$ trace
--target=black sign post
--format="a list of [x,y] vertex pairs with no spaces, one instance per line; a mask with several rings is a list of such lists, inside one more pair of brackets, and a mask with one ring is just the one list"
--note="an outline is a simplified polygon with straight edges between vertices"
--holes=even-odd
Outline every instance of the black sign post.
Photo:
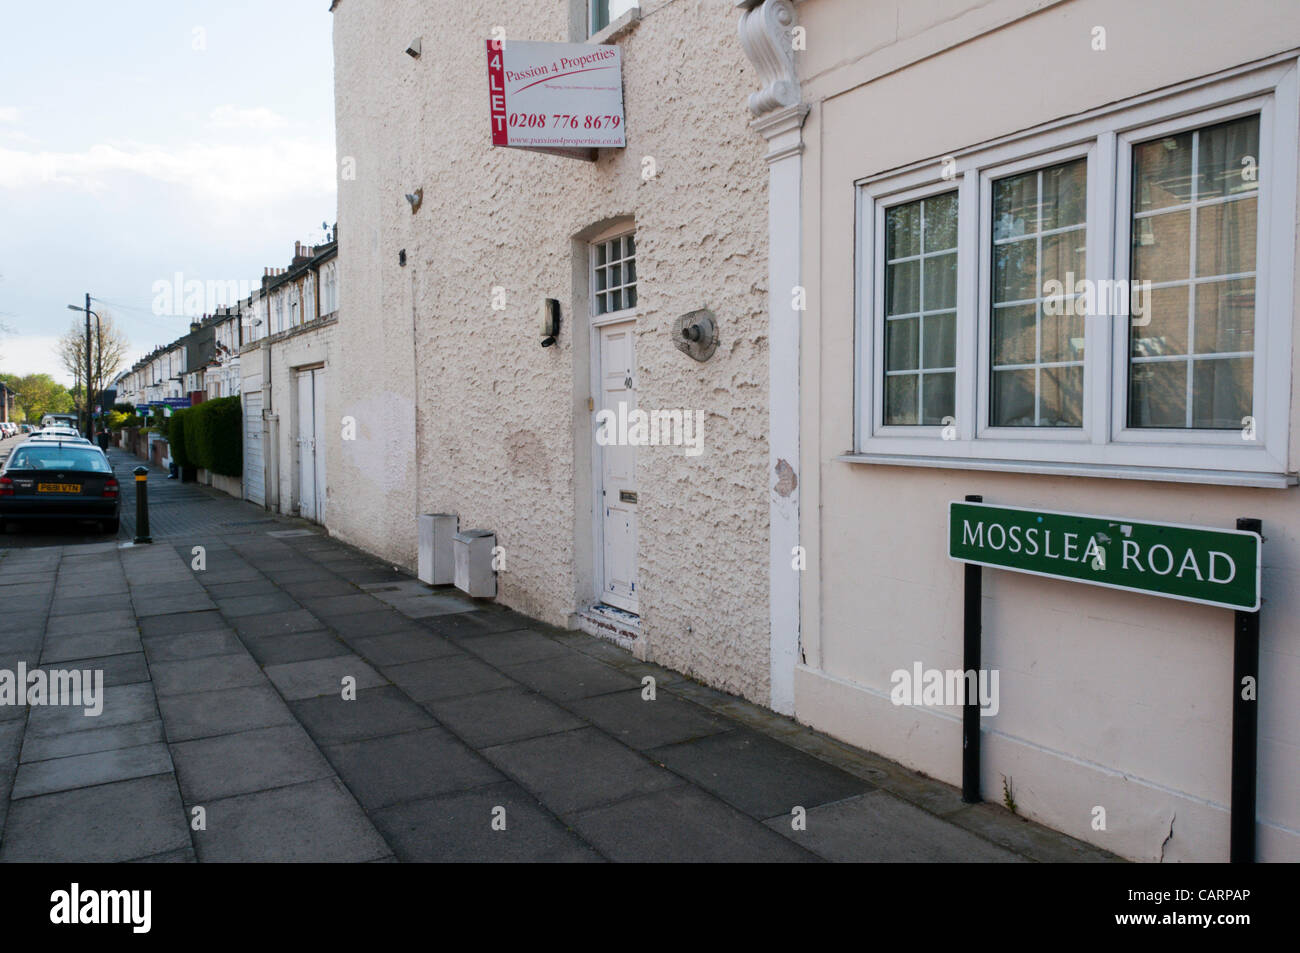
[[[963,717],[962,800],[967,803],[977,803],[982,800],[980,792],[980,706],[977,687],[981,662],[981,636],[982,565],[968,561],[964,566],[964,601],[963,672],[975,672],[975,678],[963,678],[966,694]],[[984,499],[981,495],[967,495],[965,501],[979,503]]]
[[[1256,821],[1258,690],[1260,610],[1250,612],[1238,610],[1234,614],[1234,676],[1232,718],[1232,751],[1230,817],[1230,862],[1235,863],[1253,863],[1255,859]],[[1262,535],[1262,520],[1250,518],[1238,518],[1237,529]]]

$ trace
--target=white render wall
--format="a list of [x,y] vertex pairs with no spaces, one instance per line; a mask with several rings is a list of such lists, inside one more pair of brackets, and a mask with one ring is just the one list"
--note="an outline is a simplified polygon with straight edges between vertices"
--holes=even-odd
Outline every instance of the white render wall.
[[[804,270],[811,292],[803,345],[802,409],[803,535],[810,554],[802,591],[803,643],[807,661],[795,678],[797,718],[951,783],[960,784],[960,710],[894,707],[888,698],[894,669],[962,667],[962,569],[946,557],[946,503],[971,493],[1011,505],[1232,528],[1240,515],[1262,518],[1265,534],[1259,725],[1258,858],[1300,860],[1300,520],[1296,489],[1270,490],[837,463],[853,442],[854,180],[1089,109],[1300,46],[1300,20],[1293,4],[1222,4],[1205,0],[1027,2],[809,0],[798,7],[809,44],[799,63],[805,98],[814,108],[805,127]],[[984,667],[1000,669],[1000,714],[984,720],[983,795],[999,803],[1005,774],[1023,814],[1135,860],[1227,860],[1233,633],[1231,611],[993,570],[984,570]],[[1109,52],[1093,52],[1089,40],[1094,25],[1107,27]],[[1106,807],[1108,831],[1091,830],[1092,809]],[[1293,407],[1290,445],[1294,470],[1300,409]]]
[[[704,453],[688,459],[679,448],[642,448],[639,453],[639,590],[644,648],[650,658],[766,704],[768,698],[766,185],[765,142],[748,128],[747,97],[758,85],[736,39],[737,13],[730,2],[645,0],[641,22],[622,38],[628,148],[604,151],[597,163],[490,147],[485,42],[497,24],[517,39],[570,41],[570,8],[558,0],[497,0],[465,5],[392,0],[340,0],[334,11],[340,219],[341,349],[347,372],[332,375],[341,414],[356,417],[358,440],[330,445],[331,501],[326,525],[340,537],[410,567],[415,566],[417,513],[458,512],[462,526],[494,529],[507,558],[498,601],[552,624],[566,625],[594,596],[585,246],[598,226],[624,216],[636,219],[638,286],[637,388],[642,408],[704,410]],[[676,316],[707,305],[719,317],[721,344],[713,360],[700,365],[674,349],[668,333]],[[543,296],[561,300],[563,327],[556,347],[539,347],[538,312]],[[423,208],[414,216],[402,195],[423,187]],[[423,36],[423,57],[415,61],[403,52],[414,37]],[[505,311],[490,308],[494,286],[507,290]],[[658,176],[642,179],[644,158],[653,158]]]

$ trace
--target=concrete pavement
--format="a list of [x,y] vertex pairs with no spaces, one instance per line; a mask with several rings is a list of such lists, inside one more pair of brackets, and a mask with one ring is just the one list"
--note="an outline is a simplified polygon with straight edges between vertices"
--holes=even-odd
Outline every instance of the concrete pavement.
[[[124,501],[122,541],[0,549],[0,667],[102,671],[105,683],[102,715],[89,717],[76,707],[0,705],[0,861],[646,861],[1095,861],[1113,857],[987,804],[964,805],[956,790],[654,665],[584,634],[553,629],[508,610],[425,585],[301,521],[282,519],[208,489],[169,481],[155,468],[149,476],[153,546],[130,546],[133,497]],[[137,462],[114,450],[120,480]]]

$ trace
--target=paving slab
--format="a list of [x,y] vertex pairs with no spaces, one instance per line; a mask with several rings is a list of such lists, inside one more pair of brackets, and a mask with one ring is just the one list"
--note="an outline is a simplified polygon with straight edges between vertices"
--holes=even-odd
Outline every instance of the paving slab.
[[465,653],[450,641],[423,628],[414,628],[406,630],[368,637],[351,639],[351,644],[357,653],[374,664],[384,666],[399,665],[416,661],[456,656],[465,657]]
[[140,627],[141,634],[145,637],[179,635],[227,629],[228,625],[214,606],[212,609],[155,616],[141,620]]
[[45,737],[154,720],[159,716],[152,685],[147,682],[115,686],[105,686],[102,711],[98,716],[87,715],[84,707],[60,706],[36,706],[31,708],[27,728],[28,736]]
[[563,815],[653,791],[679,785],[682,781],[671,773],[593,728],[583,728],[483,749],[482,754],[518,783],[534,794],[554,813]]
[[637,680],[613,667],[570,649],[567,654],[504,667],[503,671],[512,678],[553,699],[567,701],[618,691],[640,690],[640,684]]
[[188,824],[174,779],[169,775],[159,775],[18,800],[11,805],[0,850],[0,862],[110,863],[157,855],[191,846]]
[[107,686],[129,684],[148,681],[150,677],[143,652],[135,652],[98,657],[64,661],[50,667],[64,670],[102,672],[103,684]]
[[311,782],[218,800],[207,805],[207,830],[194,832],[194,842],[200,862],[359,862],[387,857],[391,850],[349,792],[335,778]]
[[444,729],[435,727],[367,740],[327,746],[324,750],[332,765],[367,811],[447,792],[471,789],[502,780],[502,775],[486,761]]
[[52,612],[45,631],[46,638],[70,635],[78,635],[93,631],[129,629],[136,629],[136,619],[129,608],[94,610],[77,614],[68,614],[60,615]]
[[182,795],[186,802],[194,803],[300,783],[333,776],[334,772],[306,732],[295,724],[253,730],[174,744],[171,750]]
[[142,648],[139,632],[133,627],[115,630],[95,631],[46,637],[41,654],[41,661],[43,665],[93,657],[140,652]]
[[165,744],[153,743],[138,746],[112,749],[45,760],[25,762],[19,765],[11,797],[15,800],[108,783],[163,774],[170,775],[173,765]]
[[243,643],[259,664],[267,666],[353,654],[352,650],[330,631],[323,631],[280,634],[265,636],[243,636]]
[[418,702],[454,697],[509,687],[516,684],[510,679],[485,663],[471,657],[449,657],[381,667],[383,674]]
[[232,654],[153,663],[151,668],[155,689],[159,697],[199,692],[264,685],[265,678],[256,662],[245,651]]
[[517,664],[570,655],[574,650],[533,629],[489,633],[470,639],[465,639],[460,642],[464,649],[497,667],[502,668]]
[[100,611],[131,610],[131,603],[129,595],[125,590],[100,595],[86,596],[70,596],[61,592],[57,592],[50,607],[50,616],[77,615],[82,613]]
[[331,595],[308,597],[304,603],[319,617],[327,622],[338,617],[363,613],[371,613],[386,610],[386,606],[378,600],[360,592],[340,594],[336,593]]
[[759,819],[788,816],[793,807],[801,806],[807,809],[862,794],[875,788],[872,784],[748,728],[737,728],[731,731],[679,744],[654,749],[648,753],[655,760],[742,811]]
[[232,630],[216,630],[207,632],[147,637],[141,640],[150,663],[156,663],[231,654],[241,651],[244,647]]
[[234,618],[297,610],[303,607],[286,593],[276,591],[266,593],[246,594],[224,597],[216,600],[217,607],[227,618]]
[[[600,862],[600,856],[537,804],[535,799],[512,782],[503,782],[464,792],[395,805],[375,812],[372,820],[392,846],[398,859],[407,862],[444,863],[524,862],[537,863]],[[504,808],[504,829],[492,828],[495,808]]]
[[385,608],[361,614],[350,614],[335,616],[328,620],[328,625],[346,639],[353,640],[378,635],[408,630],[412,625],[412,621],[402,614]]
[[585,722],[542,696],[521,686],[477,694],[425,702],[425,707],[443,724],[474,748],[481,748],[582,727]]
[[158,702],[169,743],[245,731],[251,729],[293,723],[293,716],[276,691],[269,685],[159,697]]
[[267,666],[264,673],[287,700],[297,700],[319,696],[334,695],[342,696],[344,678],[355,679],[351,687],[356,690],[377,687],[386,683],[386,679],[356,655],[340,655],[331,657]]
[[639,688],[572,701],[568,704],[573,712],[633,748],[644,750],[720,733],[732,729],[735,724],[713,713],[663,692],[656,692],[655,700],[646,700]]
[[355,700],[345,700],[337,695],[327,695],[292,702],[289,707],[315,741],[323,746],[383,736],[436,726],[435,719],[398,688],[391,685],[358,691]]
[[677,863],[690,862],[731,863],[816,862],[817,856],[764,827],[761,823],[692,786],[682,785],[567,816],[565,820],[587,841],[612,861],[639,863]]
[[231,621],[241,636],[261,636],[319,630],[323,627],[322,622],[305,609],[237,617]]
[[772,818],[765,823],[769,828],[826,860],[851,863],[968,862],[1022,862],[1022,858],[903,801],[884,791],[875,791],[864,795],[806,810],[804,830],[794,830],[791,815]]
[[436,632],[455,638],[465,637],[494,632],[517,630],[535,627],[536,621],[509,610],[481,610],[441,615],[423,619],[420,623],[426,625]]
[[120,725],[114,725],[55,735],[40,736],[29,733],[23,741],[20,761],[24,762],[45,760],[150,744],[165,741],[161,719],[156,717],[152,720]]

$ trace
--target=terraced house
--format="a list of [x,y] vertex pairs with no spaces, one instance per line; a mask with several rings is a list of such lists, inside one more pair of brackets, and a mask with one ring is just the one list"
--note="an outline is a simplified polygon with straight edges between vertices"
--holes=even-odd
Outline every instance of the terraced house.
[[[354,317],[336,330],[345,371],[331,381],[329,527],[334,534],[415,569],[421,515],[492,533],[495,598],[537,619],[586,630],[981,796],[1134,860],[1300,859],[1300,577],[1295,320],[1300,24],[1287,4],[1096,0],[643,0],[492,0],[474,5],[334,0],[342,306]],[[643,440],[635,411],[700,421],[701,442]],[[945,690],[967,678],[992,693],[982,717]]]

